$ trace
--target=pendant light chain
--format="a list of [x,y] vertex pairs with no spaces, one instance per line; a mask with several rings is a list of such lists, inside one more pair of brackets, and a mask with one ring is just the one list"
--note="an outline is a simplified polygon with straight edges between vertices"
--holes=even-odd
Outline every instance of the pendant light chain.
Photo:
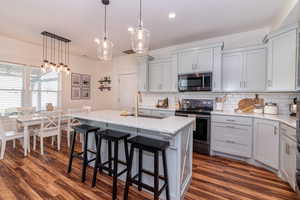
[[104,35],[105,33],[104,40],[108,39],[107,38],[107,8],[106,7],[107,7],[105,4],[105,16],[104,19],[105,17],[104,24]]

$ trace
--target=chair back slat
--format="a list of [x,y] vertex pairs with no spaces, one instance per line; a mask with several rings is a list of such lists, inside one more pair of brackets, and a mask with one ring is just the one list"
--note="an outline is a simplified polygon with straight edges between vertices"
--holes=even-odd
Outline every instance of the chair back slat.
[[13,118],[5,117],[0,117],[0,136],[4,134],[5,132],[12,131],[16,131],[17,129],[17,120]]
[[41,127],[41,131],[54,130],[59,130],[61,125],[61,112],[51,111],[49,112],[45,112],[41,113],[42,120]]

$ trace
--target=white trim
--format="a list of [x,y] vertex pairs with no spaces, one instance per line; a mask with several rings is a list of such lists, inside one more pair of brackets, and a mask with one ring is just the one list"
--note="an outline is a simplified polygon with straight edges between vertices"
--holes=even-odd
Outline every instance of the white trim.
[[253,46],[250,46],[241,48],[235,49],[226,50],[221,52],[223,54],[239,53],[241,53],[242,52],[255,50],[262,49],[267,49],[267,45],[257,45]]

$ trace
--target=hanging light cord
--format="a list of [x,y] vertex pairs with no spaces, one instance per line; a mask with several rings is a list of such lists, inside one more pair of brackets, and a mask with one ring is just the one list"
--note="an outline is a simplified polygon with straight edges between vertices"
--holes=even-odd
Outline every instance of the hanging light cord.
[[139,19],[140,17],[139,23],[140,21],[139,26],[142,27],[142,0],[140,0],[140,14]]
[[107,38],[107,7],[105,4],[105,15],[104,28],[104,35],[105,33],[104,40],[108,39]]

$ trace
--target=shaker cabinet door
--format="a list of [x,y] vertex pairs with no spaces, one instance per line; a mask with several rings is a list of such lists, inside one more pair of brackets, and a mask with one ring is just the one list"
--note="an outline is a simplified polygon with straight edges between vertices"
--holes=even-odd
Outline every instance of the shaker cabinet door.
[[186,51],[188,52],[183,52],[179,54],[179,65],[178,70],[179,74],[187,74],[194,73],[194,69],[195,71],[197,67],[196,62],[197,64],[197,58],[196,51]]
[[197,60],[195,72],[212,72],[213,68],[213,49],[211,48],[207,49],[199,50],[197,52]]
[[273,91],[294,91],[296,84],[296,64],[297,42],[297,30],[295,29],[293,30],[274,37],[269,40],[268,63],[268,80],[267,87],[268,85],[268,90]]
[[148,61],[146,57],[142,57],[144,58],[138,58],[137,72],[138,78],[137,76],[138,82],[138,89],[140,92],[144,92],[148,91]]
[[254,159],[274,169],[278,170],[279,166],[279,126],[278,122],[276,122],[268,120],[263,120],[255,119],[254,124]]
[[244,84],[245,90],[250,91],[264,91],[266,87],[266,52],[265,48],[263,49],[245,52],[244,57],[245,68],[244,73]]
[[223,90],[226,91],[238,91],[242,90],[243,76],[243,54],[241,53],[236,53],[232,54],[224,54],[223,57]]
[[162,85],[162,68],[161,63],[150,63],[149,66],[149,91],[154,92],[159,92],[161,91],[163,86]]

